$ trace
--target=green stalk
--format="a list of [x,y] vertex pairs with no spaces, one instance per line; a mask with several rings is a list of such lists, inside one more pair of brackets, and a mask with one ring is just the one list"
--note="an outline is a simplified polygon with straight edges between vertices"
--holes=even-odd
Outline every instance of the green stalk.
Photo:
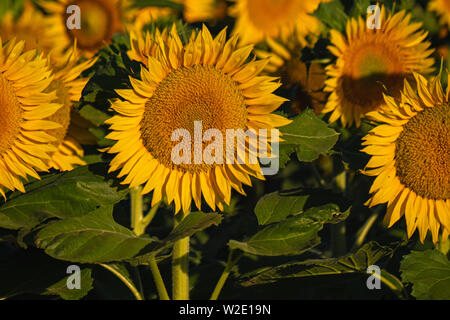
[[[337,257],[341,256],[345,254],[347,250],[346,245],[346,225],[344,221],[332,226],[331,227],[332,245],[333,257]],[[348,189],[347,173],[348,172],[344,171],[336,177],[335,180],[338,187],[342,192],[345,196]]]
[[130,190],[131,198],[131,226],[134,232],[138,237],[144,234],[147,227],[151,222],[155,216],[160,206],[161,202],[152,207],[149,213],[144,217],[143,214],[143,198],[141,193],[142,191],[142,187],[135,187]]
[[136,300],[144,300],[142,296],[138,290],[134,285],[132,282],[131,282],[124,276],[118,271],[112,267],[106,264],[99,264],[103,267],[112,273],[126,285],[133,294],[135,296]]
[[158,267],[155,256],[151,256],[149,260],[150,267],[154,280],[160,300],[170,300],[169,296],[166,289],[164,282]]
[[[153,219],[156,214],[161,202],[154,206],[150,211],[144,218],[143,213],[143,205],[142,186],[131,188],[130,192],[131,200],[131,226],[136,236],[141,236],[144,234],[147,227]],[[159,296],[161,300],[170,300],[165,286],[154,256],[152,256],[149,261],[150,267]]]
[[142,189],[142,187],[138,186],[130,189],[131,205],[131,227],[135,233],[135,234],[139,236],[143,234],[142,227],[141,223],[143,218],[143,198],[141,193]]
[[358,232],[357,234],[357,238],[352,249],[354,250],[355,249],[360,247],[364,242],[370,230],[376,221],[378,217],[378,213],[377,212],[372,214]]
[[[172,258],[172,295],[174,300],[189,300],[189,261],[190,239],[188,236],[175,242],[173,249]],[[175,217],[175,227],[181,222],[184,217],[183,213],[179,213],[180,218]]]
[[217,284],[210,298],[210,300],[217,300],[229,276],[231,272],[234,265],[238,262],[242,255],[241,253],[237,258],[233,260],[232,257],[234,252],[232,249],[229,254],[226,266],[220,278],[219,279]]
[[142,223],[144,230],[151,222],[155,216],[162,202],[157,203],[155,206],[151,208],[150,212],[143,218]]

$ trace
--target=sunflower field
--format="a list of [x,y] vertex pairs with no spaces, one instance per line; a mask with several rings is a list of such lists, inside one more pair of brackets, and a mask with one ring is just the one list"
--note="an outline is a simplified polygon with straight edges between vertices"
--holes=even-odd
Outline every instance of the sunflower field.
[[143,0],[1,0],[0,5],[0,300],[386,300],[450,300],[450,104],[449,95],[450,1],[444,0]]

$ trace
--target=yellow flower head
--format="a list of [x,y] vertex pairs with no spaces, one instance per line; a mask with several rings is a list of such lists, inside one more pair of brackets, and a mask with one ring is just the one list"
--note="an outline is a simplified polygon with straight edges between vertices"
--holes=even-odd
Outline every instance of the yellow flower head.
[[291,113],[296,114],[301,113],[304,109],[309,108],[314,109],[317,115],[323,109],[326,99],[326,95],[323,91],[326,76],[323,67],[319,64],[314,62],[308,64],[302,61],[301,50],[314,44],[315,39],[307,39],[296,34],[284,41],[278,41],[271,39],[267,39],[268,51],[259,50],[255,50],[257,57],[270,60],[264,71],[269,75],[279,77],[284,86],[290,88],[296,86],[296,97],[291,106]]
[[230,10],[230,14],[237,18],[236,24],[234,32],[240,35],[242,43],[257,43],[270,38],[280,38],[285,39],[296,31],[301,35],[305,35],[311,32],[318,32],[320,24],[319,20],[311,15],[319,6],[321,0],[256,0],[234,0],[235,4]]
[[25,1],[23,10],[18,19],[14,18],[13,12],[7,11],[3,17],[0,24],[0,35],[4,41],[14,38],[18,41],[25,41],[25,46],[24,50],[27,51],[38,48],[41,51],[47,53],[53,52],[54,56],[59,56],[64,49],[57,40],[51,37],[47,28],[43,28],[46,22],[44,15],[39,11],[35,7],[29,0]]
[[183,15],[185,20],[189,23],[199,22],[202,21],[207,21],[216,18],[221,18],[225,16],[226,6],[225,2],[220,0],[175,0],[180,3],[183,4],[184,8]]
[[[195,135],[195,121],[202,121],[204,133],[210,129],[215,129],[223,133],[228,129],[242,130],[253,129],[271,129],[289,124],[291,122],[280,115],[271,114],[286,100],[271,93],[281,85],[273,82],[273,78],[258,76],[268,61],[256,61],[246,62],[254,46],[237,47],[238,39],[236,35],[227,41],[225,29],[214,39],[206,27],[199,32],[194,32],[187,43],[183,45],[175,27],[169,32],[164,31],[153,36],[152,41],[157,43],[157,51],[149,55],[141,70],[141,80],[130,78],[132,89],[116,91],[125,101],[114,101],[112,107],[118,114],[106,122],[111,125],[112,132],[106,137],[118,142],[107,152],[117,154],[111,162],[110,172],[120,169],[119,178],[126,177],[122,184],[128,184],[132,187],[144,184],[143,194],[153,191],[152,207],[166,196],[169,203],[175,202],[175,210],[189,212],[193,198],[197,208],[201,209],[202,193],[206,202],[214,211],[216,207],[223,211],[223,203],[230,204],[232,188],[244,194],[242,184],[251,185],[250,175],[263,180],[260,164],[246,163],[208,163],[203,160],[195,164],[176,164],[172,161],[171,154],[178,142],[172,140],[172,133],[178,129],[186,129],[191,135]],[[196,150],[196,146],[192,144],[191,150]]]
[[433,52],[428,41],[424,41],[427,35],[425,31],[420,31],[421,23],[410,23],[411,16],[403,11],[388,16],[383,6],[380,15],[381,22],[380,29],[369,29],[362,17],[348,21],[345,34],[331,29],[331,39],[332,45],[328,48],[337,58],[336,63],[327,67],[327,74],[329,78],[326,82],[326,91],[331,93],[323,113],[331,112],[330,123],[340,119],[344,126],[355,124],[359,127],[362,118],[368,112],[382,108],[385,104],[382,95],[383,87],[387,88],[388,92],[395,97],[399,95],[404,78],[410,78],[412,72],[430,73],[434,61],[430,56]]
[[60,128],[47,132],[57,139],[53,143],[57,149],[54,153],[51,153],[51,159],[48,166],[65,172],[73,169],[73,165],[84,165],[85,163],[80,157],[84,157],[84,152],[80,144],[84,139],[87,134],[83,119],[73,108],[74,104],[80,100],[82,95],[82,91],[90,78],[80,78],[81,73],[91,67],[96,61],[96,59],[89,59],[79,64],[79,57],[76,45],[61,59],[61,64],[57,65],[53,65],[54,75],[54,80],[52,85],[57,91],[58,101],[64,106],[49,118],[50,120],[60,124]]
[[161,18],[169,16],[175,12],[171,8],[161,7],[146,7],[141,9],[137,10],[133,13],[131,13],[132,17],[131,20],[134,22],[128,26],[128,29],[141,30],[143,29],[143,27],[156,21]]
[[80,138],[87,135],[80,126],[84,120],[72,109],[73,105],[81,99],[81,92],[89,79],[85,78],[79,78],[80,74],[95,63],[95,59],[89,59],[79,64],[80,58],[75,44],[65,54],[62,46],[54,48],[51,46],[55,39],[50,39],[47,35],[45,30],[41,30],[42,25],[44,25],[45,19],[43,16],[28,0],[25,4],[24,9],[18,20],[15,22],[9,12],[3,21],[0,30],[0,34],[5,35],[4,39],[8,40],[16,34],[20,40],[25,41],[25,48],[30,49],[37,49],[47,54],[50,58],[54,81],[50,84],[50,89],[55,90],[58,97],[58,101],[63,107],[53,114],[48,120],[53,121],[61,125],[58,129],[48,130],[46,132],[57,139],[51,143],[58,149],[51,153],[51,160],[47,162],[49,167],[64,171],[73,169],[73,164],[85,164],[79,157],[85,155],[79,142]]
[[[48,29],[48,36],[55,41],[56,44],[70,50],[75,39],[81,56],[86,57],[91,57],[111,41],[113,34],[123,31],[125,6],[128,4],[127,0],[60,0],[52,1],[44,0],[39,3],[41,4],[49,15],[46,19],[45,24],[42,28]],[[72,13],[67,13],[68,8],[72,6],[78,6],[80,15],[80,28],[68,28],[68,22],[74,24],[76,11],[69,11]]]
[[[213,20],[214,19],[223,19],[226,15],[226,10],[227,10],[225,1],[221,0],[173,0],[173,1],[182,5],[183,7],[183,17],[186,22],[191,23]],[[129,10],[131,18],[128,20],[133,20],[133,29],[140,30],[146,25],[160,18],[174,15],[176,11],[170,8],[162,7],[146,7],[138,10]]]
[[417,90],[413,89],[406,79],[399,99],[385,95],[386,109],[369,113],[371,118],[384,123],[371,131],[365,138],[363,151],[372,156],[368,164],[365,174],[376,177],[370,192],[374,194],[367,204],[371,207],[383,203],[387,202],[387,214],[384,221],[390,227],[404,215],[406,220],[408,237],[411,237],[415,230],[419,230],[420,238],[423,243],[429,229],[431,232],[433,241],[438,242],[439,230],[442,230],[443,240],[447,239],[450,232],[450,116],[449,89],[445,94],[442,88],[439,76],[428,81],[421,75],[414,73]]
[[301,60],[301,50],[307,46],[308,44],[307,40],[303,37],[299,36],[293,36],[284,41],[278,41],[270,38],[266,40],[269,49],[268,51],[260,50],[255,50],[257,57],[264,59],[269,59],[269,62],[264,71],[272,75],[280,76],[282,80],[283,84],[290,87],[298,83],[301,78],[301,74],[305,65]]
[[155,29],[155,35],[152,36],[148,30],[144,34],[141,29],[137,28],[131,27],[129,31],[131,49],[127,53],[128,57],[132,60],[140,62],[148,67],[148,57],[155,56],[158,49],[158,44],[154,39],[163,39],[163,41],[168,41],[169,37],[169,33],[167,29],[164,29],[162,33],[159,29]]
[[55,148],[51,143],[56,139],[45,131],[61,128],[59,124],[48,120],[57,110],[61,108],[61,104],[56,102],[56,91],[49,89],[53,77],[48,59],[41,55],[37,56],[36,49],[23,53],[24,41],[17,42],[13,39],[6,44],[0,39],[0,165],[0,193],[5,198],[5,189],[14,190],[25,192],[21,178],[26,179],[28,175],[38,179],[39,177],[35,170],[42,171],[47,171],[47,162],[50,158],[49,153],[54,152]]

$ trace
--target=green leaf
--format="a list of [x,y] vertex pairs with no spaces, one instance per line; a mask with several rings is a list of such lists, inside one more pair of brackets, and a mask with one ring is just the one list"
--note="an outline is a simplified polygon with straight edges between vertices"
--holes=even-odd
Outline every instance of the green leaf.
[[294,118],[294,122],[287,126],[282,128],[282,138],[286,141],[280,142],[280,166],[283,167],[287,163],[285,162],[293,152],[296,152],[299,161],[310,162],[315,160],[321,155],[327,154],[336,143],[338,141],[339,135],[336,131],[328,127],[328,125],[317,117],[312,110],[308,109],[301,114]]
[[324,223],[336,223],[341,221],[347,217],[349,212],[341,213],[336,205],[327,205],[325,206],[312,208],[303,213],[267,227],[257,233],[246,242],[241,242],[233,240],[229,242],[230,249],[238,249],[250,254],[266,256],[297,255],[306,251],[319,244],[321,240],[318,233],[323,227]]
[[101,263],[125,260],[137,255],[143,248],[156,241],[146,236],[138,237],[130,230],[115,222],[112,216],[112,207],[104,207],[81,217],[71,218],[55,222],[48,225],[41,229],[37,235],[35,243],[40,248],[44,249],[47,254],[57,259],[75,262],[86,263]]
[[165,249],[169,248],[174,245],[175,242],[186,237],[189,237],[200,231],[204,230],[213,225],[218,226],[221,222],[223,218],[221,214],[215,213],[192,212],[185,218],[180,223],[165,239],[154,245],[147,248],[138,256],[128,261],[132,264],[135,265],[147,264],[150,256],[155,255]]
[[31,229],[50,218],[67,218],[85,215],[99,207],[113,205],[124,199],[128,191],[127,189],[120,191],[112,185],[112,181],[106,181],[105,178],[107,169],[105,165],[101,164],[90,165],[92,166],[80,167],[70,172],[51,175],[44,177],[42,181],[35,182],[26,186],[27,194],[16,193],[10,196],[8,201],[0,207],[0,228],[15,230],[25,228]]
[[280,192],[276,192],[265,195],[261,198],[256,205],[255,209],[255,213],[257,217],[259,225],[265,225],[282,221],[287,217],[291,215],[297,214],[302,212],[305,204],[309,196],[308,195],[296,196],[292,196],[280,194]]
[[59,281],[46,289],[42,294],[45,295],[55,295],[59,296],[65,300],[79,300],[86,296],[93,287],[93,279],[91,275],[92,270],[88,268],[84,268],[86,269],[81,269],[80,274],[80,289],[69,289],[67,286],[67,281],[70,275]]
[[327,26],[332,29],[340,30],[344,30],[347,19],[348,18],[345,12],[345,9],[341,1],[334,1],[326,3],[321,3],[319,7],[314,14],[317,18]]
[[221,222],[223,218],[222,214],[215,213],[193,212],[183,219],[180,223],[169,235],[163,242],[165,243],[160,245],[165,247],[173,245],[177,241],[186,237],[189,237],[198,232],[208,228],[213,225],[218,226]]
[[375,264],[383,258],[392,256],[394,251],[392,247],[382,246],[375,242],[370,242],[359,249],[356,253],[335,259],[319,259],[290,263],[274,267],[266,267],[241,276],[240,281],[241,285],[248,286],[271,283],[284,279],[298,278],[329,275],[359,273],[366,273],[368,267]]
[[450,262],[446,256],[437,250],[427,250],[425,251],[413,251],[408,255],[403,258],[400,268],[403,282],[411,283],[413,287],[412,295],[418,299],[423,300],[435,299],[442,300],[450,300]]

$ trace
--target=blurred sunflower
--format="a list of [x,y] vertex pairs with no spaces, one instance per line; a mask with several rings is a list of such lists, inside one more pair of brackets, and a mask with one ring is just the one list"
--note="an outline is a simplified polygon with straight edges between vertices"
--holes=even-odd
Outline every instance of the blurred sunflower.
[[288,87],[291,87],[299,83],[303,73],[303,70],[306,69],[305,65],[301,60],[301,50],[308,45],[307,40],[303,37],[298,36],[298,37],[293,36],[284,41],[279,41],[269,38],[266,41],[269,50],[254,50],[257,57],[264,59],[269,59],[269,62],[264,70],[266,73],[280,77],[283,84]]
[[5,189],[14,190],[25,192],[21,178],[27,179],[27,175],[40,179],[35,170],[42,171],[47,171],[46,161],[50,160],[49,153],[54,151],[55,147],[51,143],[56,139],[45,131],[61,127],[56,123],[47,119],[61,108],[61,104],[56,102],[56,91],[48,89],[53,79],[51,68],[48,63],[48,59],[41,54],[37,56],[36,49],[23,53],[25,42],[12,40],[5,44],[0,40],[0,148],[0,194],[5,197]]
[[185,20],[189,23],[212,20],[213,19],[223,19],[226,15],[227,7],[225,1],[219,0],[174,0],[184,5],[183,15]]
[[449,88],[444,95],[440,79],[440,75],[428,81],[421,75],[414,73],[417,86],[417,93],[406,79],[401,94],[401,100],[385,95],[387,109],[371,112],[371,116],[378,121],[385,123],[372,130],[365,138],[363,151],[372,156],[367,166],[366,175],[377,176],[370,191],[374,195],[367,203],[370,207],[387,202],[387,214],[384,221],[390,227],[404,215],[406,219],[408,238],[418,229],[422,243],[430,229],[434,243],[438,242],[439,230],[442,229],[443,241],[447,239],[450,232],[450,119]]
[[[148,66],[141,69],[141,81],[130,77],[132,90],[116,90],[126,101],[114,101],[112,107],[118,114],[106,122],[111,125],[112,132],[106,138],[119,141],[107,151],[117,156],[111,161],[110,171],[121,169],[118,178],[127,176],[122,183],[132,187],[144,184],[143,194],[153,191],[152,207],[166,196],[169,203],[175,202],[175,212],[189,212],[193,198],[197,208],[201,209],[202,194],[207,203],[214,211],[216,207],[223,211],[223,203],[230,204],[232,187],[244,195],[242,184],[251,185],[250,175],[264,180],[259,164],[228,164],[206,163],[204,159],[198,164],[174,164],[171,154],[178,143],[171,140],[172,132],[183,127],[194,137],[194,121],[202,121],[203,133],[209,129],[216,129],[223,133],[228,129],[270,129],[286,125],[292,122],[282,117],[271,113],[286,100],[271,93],[282,84],[273,82],[273,78],[258,76],[268,61],[253,61],[245,64],[254,46],[237,47],[238,39],[236,35],[226,42],[226,33],[224,29],[214,40],[206,26],[198,33],[194,32],[187,44],[183,45],[174,26],[167,38],[156,35],[153,40],[159,45],[155,54],[148,57]],[[191,150],[197,149],[192,142]]]
[[234,34],[239,34],[242,43],[258,43],[269,38],[280,38],[284,40],[296,31],[301,35],[305,35],[311,33],[316,33],[319,31],[320,21],[311,15],[318,7],[320,3],[327,1],[315,0],[281,0],[277,1],[269,0],[232,0],[236,3],[230,10],[230,15],[237,18]]
[[301,52],[305,47],[312,46],[314,42],[303,37],[294,35],[284,42],[271,39],[266,40],[269,49],[268,51],[260,50],[254,50],[257,56],[264,59],[268,58],[269,62],[264,71],[268,74],[273,76],[280,77],[282,82],[285,87],[290,88],[296,86],[296,99],[292,102],[291,113],[296,115],[309,107],[315,110],[316,114],[319,114],[323,108],[326,100],[326,93],[323,92],[324,83],[327,77],[323,68],[320,64],[314,62],[308,64],[302,61]]
[[49,166],[61,171],[68,171],[72,170],[74,165],[85,165],[86,163],[80,158],[84,156],[84,151],[81,144],[95,144],[95,138],[91,136],[87,129],[89,125],[88,121],[83,119],[73,107],[75,103],[81,99],[82,91],[90,78],[80,78],[81,73],[91,67],[96,61],[96,59],[88,59],[80,64],[76,44],[71,51],[68,52],[58,65],[53,65],[54,75],[54,80],[51,86],[56,90],[58,101],[64,106],[48,119],[61,125],[61,127],[47,132],[57,139],[52,144],[58,149],[53,153],[51,153],[51,160],[48,162]]
[[[74,103],[81,99],[81,93],[89,78],[79,78],[80,74],[95,63],[94,59],[87,60],[79,64],[79,55],[76,46],[64,53],[64,48],[51,48],[51,43],[46,36],[46,32],[35,26],[35,23],[43,23],[44,17],[28,0],[20,17],[16,22],[9,18],[10,12],[6,15],[7,20],[3,20],[0,30],[0,34],[7,40],[16,35],[21,40],[25,40],[25,47],[31,49],[39,49],[50,57],[54,80],[49,87],[55,90],[62,107],[48,119],[62,125],[57,129],[46,131],[57,139],[51,143],[58,149],[51,154],[51,158],[48,162],[49,166],[62,171],[72,170],[74,165],[85,165],[84,161],[79,158],[85,154],[80,144],[95,144],[95,139],[88,131],[89,123],[80,116],[73,108]],[[46,44],[41,47],[41,43]]]
[[450,2],[447,0],[433,0],[428,3],[428,10],[436,12],[440,18],[440,22],[441,24],[450,28]]
[[[60,0],[52,1],[44,0],[39,3],[49,15],[46,19],[45,26],[48,30],[48,35],[50,39],[54,39],[55,43],[69,50],[75,39],[80,52],[81,56],[90,58],[106,45],[109,44],[114,34],[123,31],[126,8],[128,4],[128,0]],[[67,28],[67,23],[70,16],[67,12],[68,6],[75,5],[80,8],[81,16],[81,29],[71,29]]]
[[[217,19],[217,20],[221,20],[226,17],[227,7],[226,2],[221,0],[172,0],[175,2],[183,5],[183,15],[185,22],[192,23]],[[154,7],[150,6],[139,9],[130,9],[128,10],[130,18],[128,20],[132,21],[132,28],[135,30],[142,30],[144,26],[161,18],[170,16],[171,15],[175,15],[175,9],[164,7]]]
[[25,46],[24,50],[27,51],[38,48],[45,53],[53,52],[57,55],[62,54],[64,48],[59,41],[51,38],[47,32],[48,28],[41,28],[45,23],[45,19],[43,14],[35,8],[35,6],[29,1],[25,1],[23,9],[18,19],[15,19],[12,11],[7,11],[2,18],[0,25],[0,35],[4,41],[15,38],[19,41],[21,40],[25,41]]
[[171,16],[175,12],[171,8],[161,7],[146,7],[141,9],[137,10],[133,13],[132,24],[128,27],[137,30],[142,30],[144,26],[145,26],[163,17]]
[[411,16],[402,11],[392,15],[387,15],[384,5],[381,10],[381,29],[369,29],[362,17],[350,20],[347,24],[346,33],[342,34],[335,30],[331,30],[331,45],[329,49],[337,58],[336,63],[327,67],[326,71],[329,78],[326,82],[325,91],[331,93],[323,113],[332,112],[329,121],[333,122],[340,118],[343,126],[351,126],[354,122],[358,128],[361,122],[361,118],[368,112],[381,108],[385,105],[382,94],[384,85],[393,97],[399,97],[403,79],[411,76],[411,72],[415,71],[423,73],[431,72],[434,61],[430,56],[434,50],[430,48],[430,42],[424,40],[427,36],[427,32],[419,31],[422,23],[410,23]]

